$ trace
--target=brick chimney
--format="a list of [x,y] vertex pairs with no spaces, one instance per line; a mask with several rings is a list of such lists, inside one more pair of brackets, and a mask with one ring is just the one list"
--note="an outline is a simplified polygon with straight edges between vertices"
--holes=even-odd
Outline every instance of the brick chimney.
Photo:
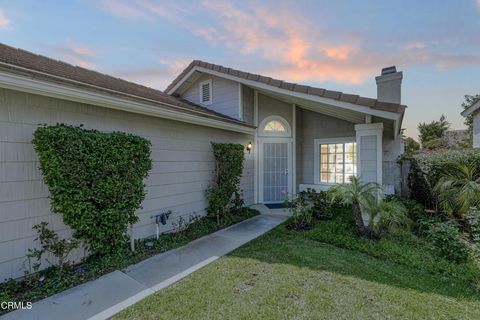
[[397,72],[395,65],[390,67],[384,68],[383,67],[381,75],[376,77],[377,89],[377,97],[378,101],[401,104],[401,84],[403,76],[403,72]]

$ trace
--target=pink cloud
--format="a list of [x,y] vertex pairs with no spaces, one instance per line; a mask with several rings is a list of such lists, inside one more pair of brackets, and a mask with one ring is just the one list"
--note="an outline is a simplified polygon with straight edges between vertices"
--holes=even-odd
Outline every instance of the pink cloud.
[[476,0],[476,4],[478,8],[479,7],[480,9],[480,0]]
[[7,30],[11,28],[11,22],[6,16],[3,10],[1,8],[0,11],[0,29],[4,29]]
[[[341,30],[329,31],[322,30],[317,22],[310,20],[290,7],[280,6],[268,6],[264,3],[230,2],[223,0],[207,0],[187,6],[180,2],[167,0],[159,2],[148,0],[140,0],[133,2],[104,0],[104,6],[111,14],[131,19],[143,18],[153,21],[158,18],[169,21],[185,29],[214,46],[229,48],[233,59],[241,55],[255,57],[255,61],[261,61],[263,66],[254,70],[245,67],[246,70],[274,77],[298,82],[305,81],[333,81],[349,84],[359,84],[377,75],[382,67],[396,65],[402,68],[418,65],[429,65],[444,69],[464,66],[479,62],[480,57],[456,55],[438,52],[428,46],[426,42],[417,40],[393,48],[373,49],[365,43],[369,40],[363,35],[353,32],[345,32]],[[163,66],[158,69],[170,74],[176,67],[171,69]]]
[[92,69],[96,69],[97,67],[93,60],[96,54],[96,52],[90,47],[83,44],[78,43],[71,40],[67,40],[66,46],[60,47],[55,48],[55,50],[60,57],[60,59],[64,60],[72,64],[85,68]]

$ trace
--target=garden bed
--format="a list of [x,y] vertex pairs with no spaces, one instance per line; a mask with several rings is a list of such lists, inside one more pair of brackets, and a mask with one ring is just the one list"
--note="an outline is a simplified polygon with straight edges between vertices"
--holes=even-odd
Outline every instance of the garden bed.
[[[135,252],[130,252],[126,245],[124,250],[115,255],[93,256],[88,257],[81,263],[68,267],[60,274],[55,266],[17,280],[10,280],[0,285],[0,301],[15,301],[34,302],[94,279],[112,271],[124,268],[157,254],[162,253],[183,246],[196,239],[260,214],[256,209],[242,208],[235,213],[229,214],[219,226],[216,220],[208,217],[202,217],[187,225],[179,226],[176,233],[163,234],[157,239],[144,239],[135,241]],[[145,242],[150,242],[154,245],[148,248]],[[0,314],[5,313],[7,310],[0,310]]]

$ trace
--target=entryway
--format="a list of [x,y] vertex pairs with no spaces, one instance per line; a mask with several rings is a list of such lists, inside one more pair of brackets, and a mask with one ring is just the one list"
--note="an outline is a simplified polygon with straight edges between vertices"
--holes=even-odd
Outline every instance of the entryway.
[[259,202],[267,204],[277,203],[282,204],[292,191],[292,141],[290,128],[287,122],[283,118],[276,116],[272,116],[265,119],[260,126],[258,156],[259,161],[258,166],[259,172]]

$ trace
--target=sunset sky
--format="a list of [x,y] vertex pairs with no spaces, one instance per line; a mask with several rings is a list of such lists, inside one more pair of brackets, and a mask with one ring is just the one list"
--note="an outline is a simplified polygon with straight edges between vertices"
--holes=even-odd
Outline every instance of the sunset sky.
[[417,123],[438,119],[443,112],[454,129],[463,129],[463,120],[459,113],[463,95],[480,93],[480,0],[423,1],[277,1],[157,1],[149,0],[127,1],[119,0],[91,1],[43,1],[1,0],[0,5],[0,42],[110,74],[162,90],[192,59],[199,59],[229,67],[295,82],[372,97],[376,97],[375,75],[379,74],[382,67],[394,65],[404,73],[402,102],[409,106],[404,124],[408,135],[417,137]]

